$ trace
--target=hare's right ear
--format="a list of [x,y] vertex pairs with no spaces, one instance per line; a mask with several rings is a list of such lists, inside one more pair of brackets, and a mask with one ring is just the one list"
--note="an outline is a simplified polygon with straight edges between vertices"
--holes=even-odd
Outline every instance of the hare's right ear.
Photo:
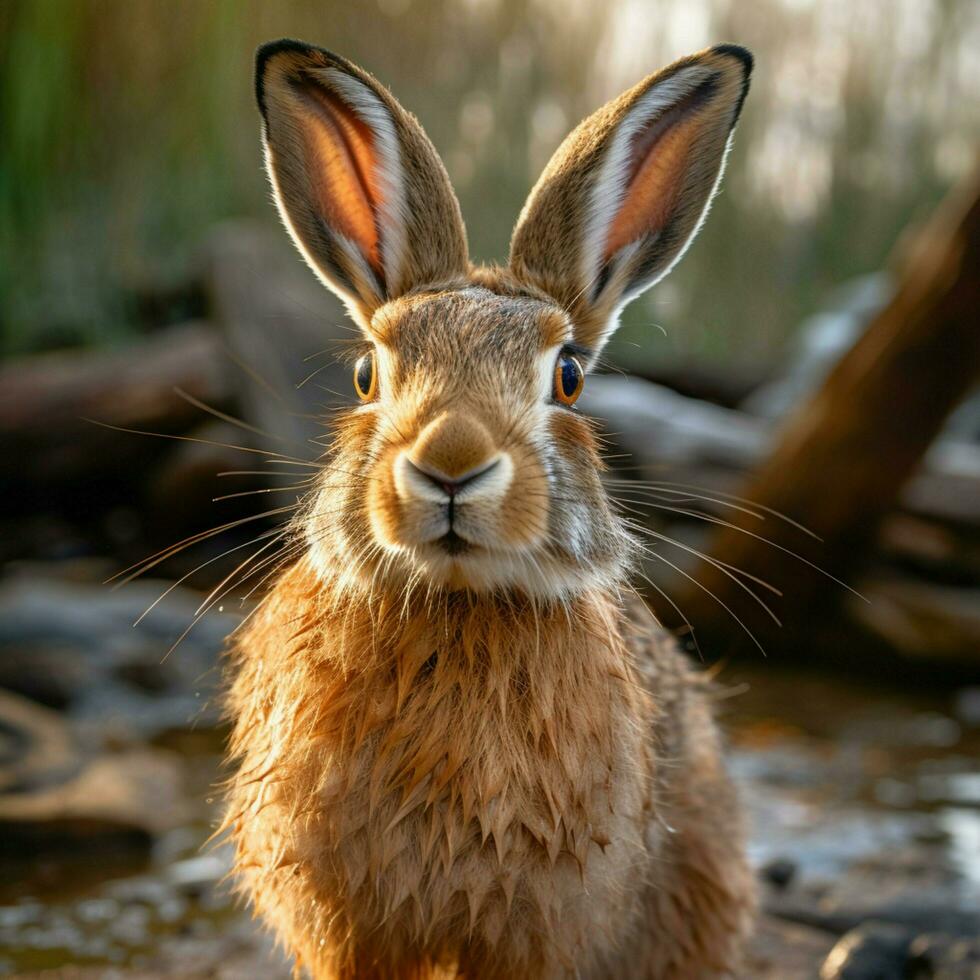
[[443,165],[420,126],[375,79],[335,54],[297,41],[283,40],[262,45],[256,55],[256,93],[263,120],[268,170],[282,218],[304,257],[323,282],[343,298],[354,317],[365,327],[378,306],[422,285],[443,283],[467,273],[468,263],[465,233],[459,207]]
[[570,313],[577,343],[596,352],[614,329],[620,307],[669,272],[696,233],[721,175],[730,138],[747,91],[752,59],[747,50],[724,44],[679,61],[648,78],[586,119],[561,145],[529,197],[513,235],[510,263],[516,276],[549,294]]

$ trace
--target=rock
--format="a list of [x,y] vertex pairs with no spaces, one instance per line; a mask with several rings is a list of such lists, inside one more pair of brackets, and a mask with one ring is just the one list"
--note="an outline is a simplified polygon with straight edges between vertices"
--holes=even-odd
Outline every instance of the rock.
[[[920,888],[903,880],[885,882],[882,874],[871,880],[857,871],[835,883],[829,893],[816,900],[801,894],[782,896],[766,906],[766,910],[779,918],[832,932],[840,935],[856,929],[865,921],[872,920],[891,924],[907,930],[936,932],[965,937],[980,934],[980,915],[975,908],[965,906],[957,882]],[[864,891],[864,900],[847,893],[851,885]],[[875,895],[874,883],[880,883],[888,894]]]
[[738,980],[813,980],[817,965],[825,959],[834,943],[834,937],[828,933],[796,924],[784,922],[769,916],[761,916],[749,944],[744,965]]
[[51,708],[62,709],[68,706],[77,693],[94,681],[92,664],[73,655],[70,649],[56,647],[40,648],[30,645],[4,644],[0,639],[0,687],[16,693],[32,701]]
[[791,883],[797,872],[797,863],[788,858],[774,858],[768,862],[760,869],[760,873],[763,878],[778,888],[783,889]]
[[56,690],[75,721],[97,739],[103,735],[117,738],[148,737],[165,730],[194,724],[215,725],[221,716],[214,699],[220,680],[220,656],[226,636],[241,619],[215,608],[195,624],[171,654],[169,650],[194,621],[203,596],[177,587],[134,628],[134,623],[173,583],[141,579],[115,591],[108,586],[66,582],[35,576],[8,579],[0,585],[0,683],[26,693],[43,690],[50,675],[67,678]]
[[955,939],[941,935],[922,935],[913,940],[909,950],[908,980],[980,980],[980,939]]
[[176,862],[167,868],[166,877],[181,893],[197,897],[228,875],[231,870],[231,861],[228,855],[222,856],[213,852]]
[[0,794],[0,861],[21,862],[26,859],[71,857],[103,850],[117,857],[119,852],[147,855],[156,836],[187,818],[181,790],[179,762],[169,753],[158,750],[136,749],[119,754],[100,756],[67,782],[30,792]]
[[829,953],[820,970],[820,980],[900,980],[904,975],[911,936],[907,930],[889,923],[873,921],[863,924],[844,935]]
[[83,762],[67,727],[56,713],[15,694],[0,690],[0,794],[26,792],[62,781],[80,770]]
[[972,728],[980,728],[980,686],[972,686],[963,688],[956,693],[954,711],[958,719],[966,726]]
[[73,966],[50,970],[15,973],[11,980],[167,980],[176,976],[186,980],[287,980],[295,975],[280,951],[274,948],[271,937],[263,933],[257,923],[242,916],[219,935],[185,936],[166,939],[157,953],[139,958],[142,962],[128,967]]
[[84,853],[95,848],[147,852],[155,836],[185,819],[186,814],[181,802],[180,770],[178,761],[169,753],[158,750],[134,749],[122,753],[100,756],[86,766],[74,777],[56,785],[0,795],[0,858],[10,860],[47,855],[63,855]]

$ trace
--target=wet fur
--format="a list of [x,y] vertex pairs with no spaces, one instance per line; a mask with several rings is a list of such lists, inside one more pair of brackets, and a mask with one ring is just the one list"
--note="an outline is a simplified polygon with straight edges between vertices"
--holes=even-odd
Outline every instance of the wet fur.
[[[283,574],[232,647],[233,758],[226,824],[235,842],[238,885],[303,968],[318,978],[709,978],[734,970],[754,905],[737,804],[722,766],[708,688],[641,604],[625,599],[633,542],[602,487],[600,447],[590,421],[551,399],[554,358],[569,343],[591,360],[627,294],[665,273],[694,233],[714,190],[747,81],[747,56],[719,47],[678,64],[711,81],[647,124],[648,94],[678,66],[652,77],[583,124],[558,153],[518,223],[508,269],[475,269],[468,264],[462,222],[444,171],[420,127],[377,82],[341,58],[295,42],[280,42],[259,52],[259,88],[270,166],[284,220],[317,275],[346,299],[377,361],[379,396],[338,420],[335,442],[291,532],[300,558]],[[625,120],[639,132],[613,201],[659,201],[644,215],[591,214],[604,157]],[[475,492],[459,494],[450,523],[467,541],[458,555],[440,545],[447,517],[413,467],[456,478],[489,461],[497,467]],[[397,133],[402,171],[388,174],[383,145],[386,133]],[[668,164],[649,178],[649,147],[668,147]],[[600,287],[583,280],[595,255],[604,266]],[[343,98],[370,109],[373,130]],[[408,211],[390,207],[394,187]]]
[[642,607],[596,593],[563,606],[458,593],[431,603],[378,599],[334,607],[320,577],[302,561],[285,576],[238,648],[238,669],[232,697],[238,713],[233,750],[240,761],[228,815],[239,847],[241,883],[260,913],[318,977],[501,977],[699,977],[719,974],[732,964],[751,912],[751,884],[740,849],[741,832],[733,792],[719,764],[717,738],[703,686]]

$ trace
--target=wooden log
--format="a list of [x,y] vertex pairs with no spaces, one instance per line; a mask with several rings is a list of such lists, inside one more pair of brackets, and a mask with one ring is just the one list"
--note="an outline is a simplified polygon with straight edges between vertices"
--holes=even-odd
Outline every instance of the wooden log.
[[227,406],[229,393],[219,338],[206,323],[194,323],[167,330],[113,351],[63,351],[10,361],[0,368],[0,481],[23,491],[26,503],[36,508],[37,500],[32,495],[39,486],[49,496],[95,478],[110,480],[131,478],[139,467],[168,448],[165,441],[125,434],[93,424],[89,419],[115,426],[172,434],[182,432],[201,421],[202,411],[174,393],[177,386],[196,398],[219,407]]
[[[724,408],[737,408],[751,395],[772,378],[772,369],[748,362],[700,363],[692,358],[653,364],[646,364],[631,373],[646,380],[670,389],[686,397],[700,401],[705,401]],[[631,370],[628,362],[621,366],[626,370]]]
[[[646,470],[667,473],[688,466],[715,466],[741,473],[764,459],[771,442],[771,425],[767,420],[682,395],[666,387],[641,379],[601,374],[589,379],[581,400],[582,410],[588,415],[601,421],[609,441],[631,455],[628,465],[640,465]],[[680,478],[664,475],[665,479]]]
[[905,661],[975,665],[980,649],[980,589],[943,586],[889,575],[862,579],[859,583],[860,592],[868,601],[862,601],[852,596],[846,602],[848,616],[881,643],[896,651]]
[[[711,491],[741,493],[746,473],[762,463],[773,450],[776,434],[770,420],[682,395],[668,388],[639,378],[605,375],[591,378],[581,400],[584,412],[602,422],[614,469],[619,466],[638,479],[673,481]],[[932,447],[900,492],[897,508],[927,521],[951,526],[953,534],[967,528],[980,528],[980,445],[959,441],[945,441]]]
[[[741,496],[805,524],[823,540],[808,537],[791,525],[768,519],[763,532],[750,516],[735,514],[734,525],[716,534],[709,548],[712,558],[770,582],[785,593],[770,602],[787,627],[781,630],[763,617],[752,616],[752,629],[768,649],[806,649],[814,620],[825,615],[844,592],[806,562],[819,566],[834,576],[851,579],[859,568],[883,514],[892,506],[952,409],[975,382],[980,368],[980,173],[950,194],[904,256],[895,295],[819,389],[787,422],[771,455],[746,483]],[[687,616],[703,636],[713,636],[716,653],[740,644],[739,631],[720,602],[749,617],[742,591],[714,565],[704,562],[695,572],[700,586],[682,597]],[[751,536],[764,533],[772,544]]]
[[900,499],[901,506],[910,513],[956,526],[960,525],[972,528],[980,528],[980,444],[961,441],[945,441],[932,447],[924,459],[922,465],[902,489]]
[[[876,550],[880,558],[891,566],[916,575],[928,581],[980,588],[980,526],[958,528],[909,513],[892,513],[883,520],[876,544]],[[974,495],[980,495],[980,483],[974,486]]]

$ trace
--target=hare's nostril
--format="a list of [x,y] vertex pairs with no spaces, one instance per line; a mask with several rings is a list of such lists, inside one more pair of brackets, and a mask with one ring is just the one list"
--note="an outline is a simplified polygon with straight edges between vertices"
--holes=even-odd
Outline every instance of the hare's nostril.
[[454,498],[461,490],[471,488],[488,476],[498,467],[500,461],[499,457],[461,474],[450,476],[435,468],[422,466],[414,463],[410,458],[406,461],[412,470],[444,493],[450,498]]

